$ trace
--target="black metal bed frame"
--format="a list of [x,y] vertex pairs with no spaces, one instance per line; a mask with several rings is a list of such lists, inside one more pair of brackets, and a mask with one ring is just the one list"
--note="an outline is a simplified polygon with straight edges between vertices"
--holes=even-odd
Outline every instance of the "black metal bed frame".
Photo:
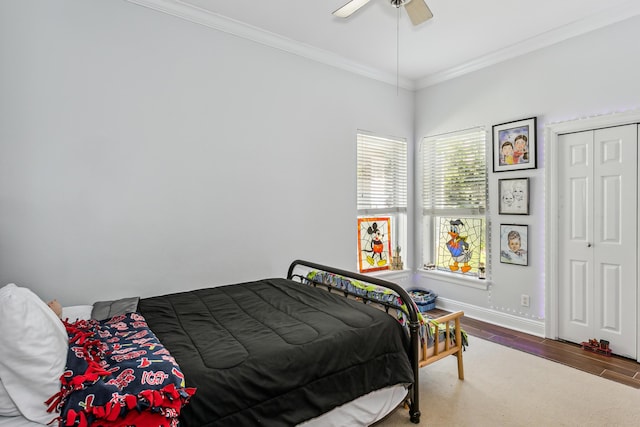
[[[326,287],[330,293],[334,288],[337,293],[343,293],[345,297],[352,296],[362,299],[364,303],[371,302],[385,306],[386,310],[392,308],[404,311],[409,316],[409,333],[410,345],[408,351],[408,355],[414,375],[414,381],[409,390],[409,409],[411,422],[418,424],[420,420],[419,399],[419,330],[420,326],[416,309],[409,294],[401,287],[394,283],[374,277],[370,277],[357,273],[302,260],[296,260],[291,263],[287,275],[287,279],[312,282]],[[403,308],[395,304],[383,301],[333,286],[329,283],[319,282],[298,274],[294,274],[294,269],[298,266],[305,267],[337,275],[390,289],[399,295],[404,304]]]

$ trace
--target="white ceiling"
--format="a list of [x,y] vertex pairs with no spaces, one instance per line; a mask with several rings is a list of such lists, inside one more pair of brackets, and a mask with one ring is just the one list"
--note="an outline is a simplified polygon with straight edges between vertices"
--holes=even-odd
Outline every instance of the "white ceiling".
[[373,0],[348,19],[335,18],[331,13],[349,0],[127,0],[304,56],[386,81],[395,83],[398,76],[402,86],[412,88],[423,87],[566,39],[640,14],[640,0],[426,0],[435,17],[416,27],[412,26],[405,11],[391,6],[389,0]]

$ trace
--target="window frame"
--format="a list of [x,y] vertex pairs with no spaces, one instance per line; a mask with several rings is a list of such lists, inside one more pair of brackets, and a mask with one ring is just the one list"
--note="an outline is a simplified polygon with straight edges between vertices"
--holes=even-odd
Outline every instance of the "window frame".
[[[408,239],[409,146],[407,138],[391,136],[383,136],[368,131],[358,130],[356,140],[356,200],[357,218],[383,216],[391,217],[391,237],[392,255],[396,255],[396,247],[401,246],[401,256],[406,254]],[[377,160],[376,154],[389,154],[385,159],[395,166],[390,178],[386,173],[377,184],[375,194],[371,193],[371,181],[367,181],[366,177],[373,177],[372,170],[381,167],[382,162]],[[391,259],[388,259],[389,269],[382,271],[362,272],[356,263],[359,272],[366,274],[378,274],[390,271],[407,271],[406,260],[402,270],[391,270]],[[384,195],[385,191],[394,193],[385,200]],[[363,149],[367,144],[371,150],[365,153]],[[390,142],[395,147],[383,147]],[[364,191],[363,184],[368,183],[368,188]],[[393,183],[386,182],[391,179]],[[358,252],[358,257],[362,256]],[[398,150],[399,145],[402,149]]]
[[[417,271],[421,274],[448,282],[486,289],[490,273],[490,263],[489,232],[490,228],[488,171],[487,164],[487,129],[483,126],[441,134],[423,137],[419,144],[420,183],[421,185],[419,209],[420,214],[418,224],[422,230],[417,230],[420,236],[421,261]],[[477,271],[471,274],[441,270],[426,269],[428,260],[435,263],[438,250],[439,234],[438,226],[440,217],[470,217],[484,219],[483,243],[484,253],[479,260],[484,259],[486,279],[479,279]],[[449,196],[445,191],[452,185],[465,186],[469,181],[464,177],[456,183],[457,176],[453,178],[449,177],[449,187],[444,182],[445,169],[436,167],[442,164],[442,159],[450,159],[452,152],[460,153],[460,148],[455,146],[456,141],[468,141],[476,147],[476,151],[463,153],[467,161],[472,163],[468,167],[474,175],[481,172],[477,179],[471,181],[472,186],[476,186],[470,197],[461,197],[461,201]],[[440,148],[440,152],[436,156],[434,149]],[[437,147],[432,144],[440,144],[444,147]]]

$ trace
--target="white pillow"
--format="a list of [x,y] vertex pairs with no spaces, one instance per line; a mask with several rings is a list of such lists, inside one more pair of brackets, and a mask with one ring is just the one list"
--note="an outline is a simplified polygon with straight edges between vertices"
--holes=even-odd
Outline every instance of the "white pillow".
[[0,289],[0,377],[9,395],[23,416],[31,421],[46,424],[57,415],[47,412],[47,406],[44,402],[60,390],[60,378],[65,368],[68,349],[68,337],[61,321],[49,307],[36,295],[27,288],[19,287],[14,284],[9,284]]
[[87,320],[91,319],[91,314],[93,307],[92,305],[78,305],[72,306],[62,307],[62,312],[61,319],[68,319],[68,322],[73,323],[79,320]]
[[21,415],[15,404],[4,387],[1,380],[0,382],[0,416],[16,416]]

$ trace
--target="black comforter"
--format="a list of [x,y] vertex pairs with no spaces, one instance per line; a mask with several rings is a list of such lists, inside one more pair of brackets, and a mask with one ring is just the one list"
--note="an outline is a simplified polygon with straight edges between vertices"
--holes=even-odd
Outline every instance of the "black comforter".
[[413,376],[405,348],[407,344],[401,325],[389,315],[373,307],[286,279],[268,279],[261,281],[211,288],[144,299],[140,301],[139,310],[159,339],[176,359],[186,377],[187,387],[197,387],[197,393],[181,413],[182,426],[291,426],[314,417],[366,393],[394,384],[412,382]]

